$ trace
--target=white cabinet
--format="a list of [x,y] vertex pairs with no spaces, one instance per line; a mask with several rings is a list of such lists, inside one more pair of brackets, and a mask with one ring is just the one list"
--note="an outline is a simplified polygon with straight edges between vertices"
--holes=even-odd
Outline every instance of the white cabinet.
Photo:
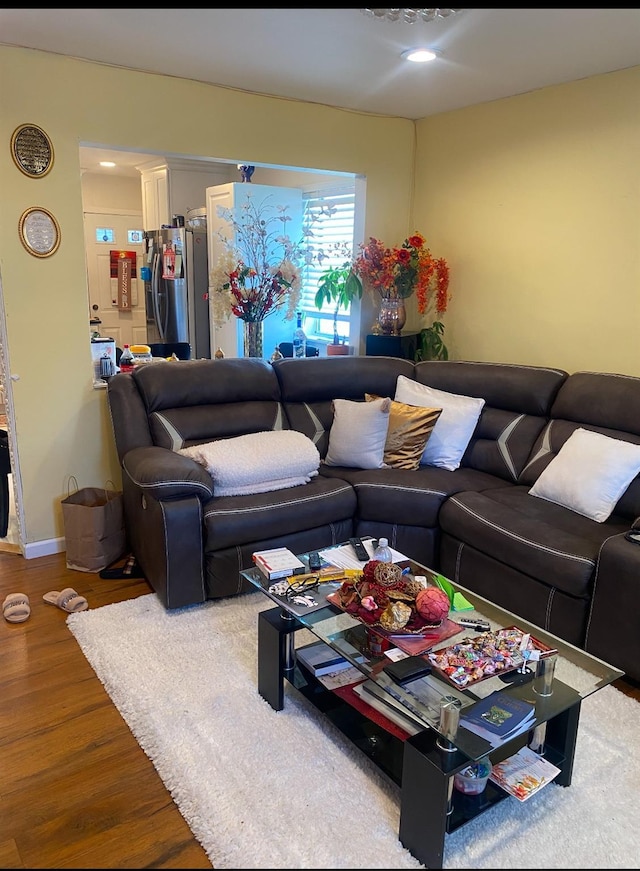
[[160,229],[163,225],[171,225],[173,214],[179,214],[186,218],[189,209],[195,209],[203,207],[205,203],[205,191],[207,187],[227,180],[233,167],[215,165],[207,161],[159,158],[158,160],[141,167],[142,200],[143,204],[143,229],[148,230]]
[[[285,234],[296,244],[302,237],[303,202],[301,189],[239,182],[233,182],[207,187],[206,192],[208,253],[210,266],[216,262],[225,247],[221,234],[233,244],[235,227],[218,214],[218,206],[231,210],[237,223],[241,223],[242,210],[248,199],[252,198],[252,204],[259,208],[265,203],[265,218],[277,218],[279,207],[286,207],[286,214],[290,219],[286,224]],[[217,329],[211,321],[212,352],[220,346],[226,356],[236,357],[243,355],[243,321],[233,316],[223,327]],[[283,341],[291,341],[296,322],[285,320],[286,310],[282,309],[267,316],[264,322],[264,358],[269,359],[276,345]],[[275,230],[275,224],[270,229]]]
[[172,216],[169,183],[169,170],[167,166],[141,172],[143,213],[143,229],[148,230],[158,229],[164,224],[170,225]]

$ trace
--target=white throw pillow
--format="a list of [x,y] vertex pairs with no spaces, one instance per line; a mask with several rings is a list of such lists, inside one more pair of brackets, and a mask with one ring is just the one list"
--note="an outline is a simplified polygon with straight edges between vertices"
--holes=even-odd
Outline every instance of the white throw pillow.
[[214,496],[245,495],[273,491],[307,483],[318,474],[320,455],[313,441],[303,434],[292,430],[276,430],[242,435],[180,449],[177,453],[190,457],[205,467],[214,481]]
[[452,471],[459,467],[463,455],[470,441],[485,403],[485,399],[454,394],[427,386],[414,381],[406,376],[401,375],[397,377],[395,400],[409,405],[441,408],[442,411],[428,440],[421,461],[421,465],[433,465]]
[[598,522],[603,522],[610,516],[618,501],[634,478],[640,473],[640,446],[595,432],[579,428],[574,431],[538,478],[528,493],[568,508]]
[[391,400],[385,397],[368,402],[362,402],[339,399],[333,400],[334,416],[329,435],[329,445],[325,460],[326,465],[366,469],[385,468],[384,452],[388,429]]

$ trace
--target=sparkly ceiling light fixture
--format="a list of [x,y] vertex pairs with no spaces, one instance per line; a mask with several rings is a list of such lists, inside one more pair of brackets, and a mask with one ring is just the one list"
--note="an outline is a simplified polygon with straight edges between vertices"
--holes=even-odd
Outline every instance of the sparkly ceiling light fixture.
[[366,15],[380,20],[397,21],[402,21],[406,23],[414,23],[418,21],[429,22],[437,18],[445,19],[463,10],[460,9],[362,9],[361,11]]

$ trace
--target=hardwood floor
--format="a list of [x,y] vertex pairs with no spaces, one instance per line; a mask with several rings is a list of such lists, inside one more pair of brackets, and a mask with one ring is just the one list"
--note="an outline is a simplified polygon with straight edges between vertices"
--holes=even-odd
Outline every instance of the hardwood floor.
[[72,587],[87,598],[91,609],[150,593],[151,589],[145,580],[101,580],[98,574],[66,570],[64,553],[26,561],[20,554],[0,553],[0,604],[9,592],[24,592],[30,597],[31,615],[24,623],[12,624],[0,619],[1,702],[0,707],[0,868],[212,868],[211,863],[184,820],[147,756],[140,748],[66,626],[66,613],[42,600],[45,592]]
[[[72,587],[87,599],[92,609],[152,592],[145,580],[102,580],[99,575],[67,570],[64,553],[26,561],[20,554],[0,553],[0,603],[11,592],[25,592],[31,600],[31,617],[19,625],[0,620],[1,703],[0,708],[0,868],[212,868],[211,863],[190,830],[153,767],[104,690],[67,627],[66,613],[42,600],[45,592]],[[620,680],[614,685],[640,702],[640,686]]]

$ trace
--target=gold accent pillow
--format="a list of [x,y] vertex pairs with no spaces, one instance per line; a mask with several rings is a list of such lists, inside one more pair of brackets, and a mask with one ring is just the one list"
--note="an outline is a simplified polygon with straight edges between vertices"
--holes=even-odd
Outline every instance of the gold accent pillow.
[[[391,400],[389,421],[383,459],[385,464],[393,468],[408,469],[414,470],[418,468],[427,442],[443,409],[409,405],[395,400]],[[373,394],[365,394],[366,401],[373,401],[381,398]]]

